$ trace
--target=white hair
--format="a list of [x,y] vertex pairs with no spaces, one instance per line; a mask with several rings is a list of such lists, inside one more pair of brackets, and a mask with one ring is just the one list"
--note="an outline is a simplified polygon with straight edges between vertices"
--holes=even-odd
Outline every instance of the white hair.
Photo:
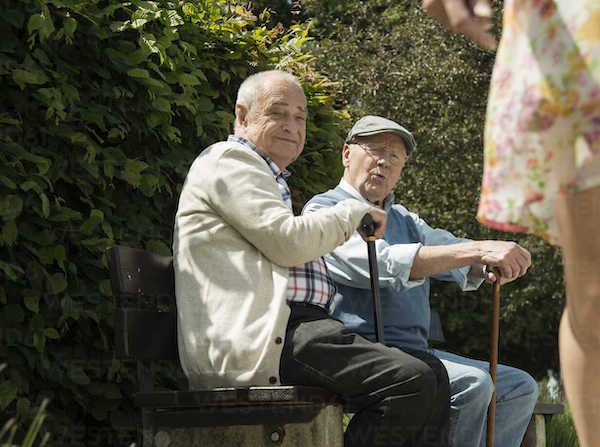
[[[263,71],[252,75],[245,79],[238,90],[236,103],[245,107],[247,111],[250,111],[257,99],[263,92],[269,80],[278,79],[288,81],[303,91],[303,88],[299,80],[293,75],[287,72],[279,70],[270,70],[268,71]],[[239,126],[237,114],[236,113],[235,127]]]

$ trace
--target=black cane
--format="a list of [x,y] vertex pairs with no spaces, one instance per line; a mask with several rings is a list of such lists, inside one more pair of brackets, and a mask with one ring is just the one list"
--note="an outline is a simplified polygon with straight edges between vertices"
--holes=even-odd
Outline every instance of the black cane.
[[384,345],[383,325],[381,315],[381,308],[379,282],[377,260],[374,231],[374,223],[371,215],[367,213],[361,221],[361,228],[367,239],[368,255],[369,266],[373,305],[374,315],[374,320],[376,332],[376,341]]

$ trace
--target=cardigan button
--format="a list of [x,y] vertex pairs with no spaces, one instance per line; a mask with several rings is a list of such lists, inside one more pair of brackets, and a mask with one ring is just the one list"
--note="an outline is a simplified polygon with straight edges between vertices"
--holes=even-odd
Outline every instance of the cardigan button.
[[273,376],[269,377],[269,383],[272,384],[276,384],[277,382],[277,378]]
[[275,343],[277,344],[281,344],[283,340],[282,339],[281,337],[276,337],[275,339]]

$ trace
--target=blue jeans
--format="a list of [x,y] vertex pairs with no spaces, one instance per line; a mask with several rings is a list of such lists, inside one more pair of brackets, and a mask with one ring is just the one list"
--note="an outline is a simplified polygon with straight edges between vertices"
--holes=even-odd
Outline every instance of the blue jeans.
[[[450,382],[451,404],[449,442],[450,447],[484,447],[486,439],[487,410],[493,391],[493,386],[489,372],[489,362],[474,360],[438,350],[427,350],[442,361],[447,370]],[[498,365],[496,380],[496,397],[494,447],[519,447],[532,414],[538,395],[538,388],[534,379],[527,372],[504,365]]]

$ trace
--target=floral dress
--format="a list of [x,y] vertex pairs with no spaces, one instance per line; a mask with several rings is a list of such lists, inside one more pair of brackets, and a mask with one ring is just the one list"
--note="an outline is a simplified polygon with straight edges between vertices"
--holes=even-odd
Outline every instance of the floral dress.
[[559,194],[588,189],[600,185],[600,0],[505,0],[503,32],[492,77],[485,131],[485,164],[478,218],[482,223],[500,230],[537,233],[549,240],[557,243],[558,230],[554,215],[554,198]]

